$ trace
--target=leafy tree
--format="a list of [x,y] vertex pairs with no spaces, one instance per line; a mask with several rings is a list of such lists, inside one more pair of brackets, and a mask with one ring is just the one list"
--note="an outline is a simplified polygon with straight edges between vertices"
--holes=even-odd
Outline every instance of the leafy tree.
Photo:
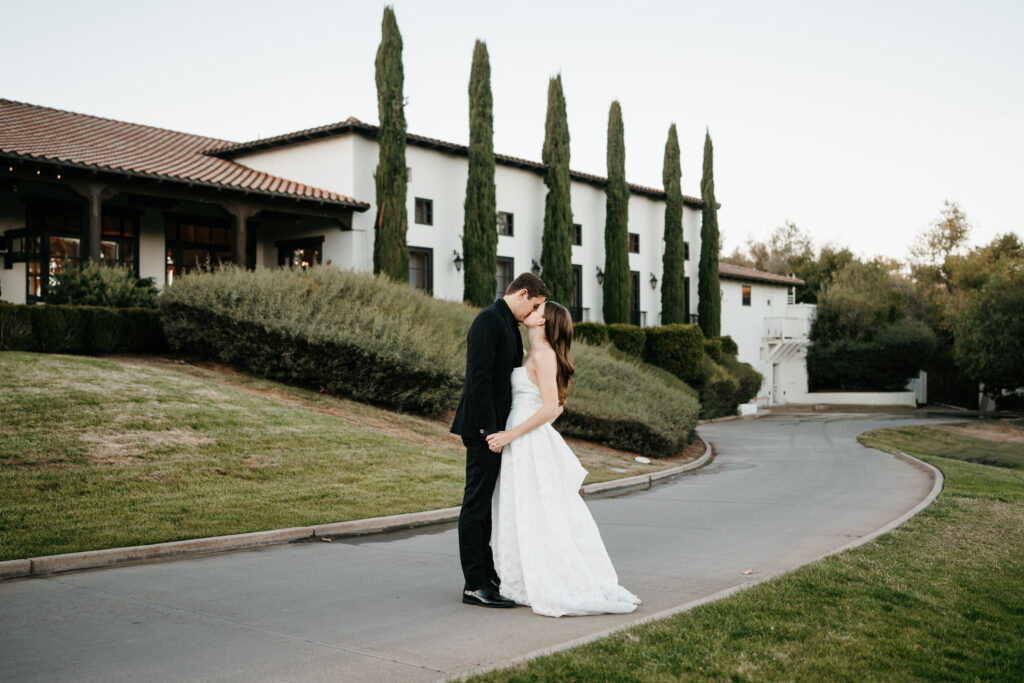
[[625,175],[624,128],[620,103],[613,100],[609,113],[607,154],[608,182],[606,189],[605,262],[605,278],[603,288],[603,314],[605,323],[630,323],[630,275],[628,255],[628,212],[629,190]]
[[853,261],[836,273],[830,282],[823,287],[818,299],[817,315],[811,329],[810,337],[813,342],[847,339],[859,341],[870,341],[880,329],[897,321],[903,317],[903,298],[896,282],[882,262],[876,261],[868,263]]
[[406,203],[407,194],[406,137],[403,90],[402,40],[393,9],[388,5],[384,10],[382,25],[382,38],[376,57],[376,79],[380,125],[378,133],[379,159],[375,173],[377,213],[375,227],[374,254],[374,272],[385,274],[396,280],[408,281],[408,255],[406,241],[408,222]]
[[573,293],[573,278],[571,258],[571,245],[573,225],[570,190],[569,149],[569,134],[566,107],[560,75],[550,79],[548,91],[548,104],[542,160],[547,166],[544,181],[548,189],[546,197],[541,257],[542,275],[553,299],[569,306]]
[[674,123],[670,127],[666,144],[663,167],[663,179],[666,196],[661,302],[661,324],[686,323],[688,314],[685,304],[685,259],[682,220],[681,161],[676,127]]
[[496,220],[495,160],[493,145],[493,98],[490,83],[490,70],[488,53],[485,43],[479,40],[475,43],[469,88],[470,142],[468,152],[468,175],[464,208],[463,252],[464,262],[464,300],[475,306],[483,307],[493,303],[497,286],[496,275],[497,239]]
[[719,279],[718,257],[720,248],[717,215],[717,205],[714,192],[713,165],[713,147],[709,132],[706,132],[701,189],[702,207],[701,250],[698,273],[698,323],[706,338],[719,336],[721,325],[721,293]]
[[946,289],[946,293],[952,293],[951,273],[960,257],[966,253],[971,226],[966,215],[955,201],[946,200],[940,218],[933,222],[930,228],[919,234],[911,248],[911,266],[915,279],[923,285]]
[[953,355],[958,365],[968,377],[984,385],[984,392],[994,400],[998,399],[1004,389],[1015,389],[1024,385],[1024,269],[1011,272],[994,272],[984,286],[953,302],[950,307],[949,316],[954,337]]

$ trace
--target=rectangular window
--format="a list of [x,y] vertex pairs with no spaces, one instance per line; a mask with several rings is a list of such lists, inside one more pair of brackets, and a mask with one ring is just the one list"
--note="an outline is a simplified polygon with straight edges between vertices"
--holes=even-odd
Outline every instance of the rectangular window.
[[429,294],[433,293],[432,281],[433,263],[433,250],[429,248],[408,247],[409,261],[409,282],[412,287],[422,290]]
[[630,308],[631,324],[641,326],[640,298],[640,273],[637,271],[631,271],[630,284]]
[[137,259],[139,228],[139,218],[137,213],[129,214],[119,214],[110,215],[104,214],[101,223],[101,243],[100,256],[103,262],[109,264],[113,263],[130,267],[134,272],[138,273]]
[[508,212],[498,212],[497,217],[497,231],[498,235],[510,236],[514,236],[514,227],[513,214]]
[[577,223],[578,224],[573,224],[573,232],[572,245],[577,246],[582,246],[582,225]]
[[415,198],[415,222],[418,224],[429,225],[433,225],[433,203],[431,199]]
[[742,306],[751,306],[751,286],[745,284],[742,288]]
[[684,303],[686,315],[689,316],[690,314],[690,277],[684,277]]
[[165,224],[166,251],[165,262],[165,276],[166,284],[172,284],[174,277],[198,268],[233,262],[232,253],[232,231],[228,226],[227,221],[211,217],[168,217]]
[[640,249],[640,237],[638,233],[628,233],[628,251],[631,253],[639,253]]
[[582,296],[582,265],[572,264],[573,281],[572,300],[569,308],[572,320],[576,322],[583,320]]
[[274,242],[278,252],[278,267],[297,267],[305,269],[323,262],[323,235],[304,239]]
[[690,247],[689,243],[684,241],[684,260],[689,262],[690,258]]
[[497,286],[496,293],[496,298],[503,296],[506,290],[513,280],[515,276],[514,269],[514,262],[512,258],[502,257],[498,257],[496,263]]

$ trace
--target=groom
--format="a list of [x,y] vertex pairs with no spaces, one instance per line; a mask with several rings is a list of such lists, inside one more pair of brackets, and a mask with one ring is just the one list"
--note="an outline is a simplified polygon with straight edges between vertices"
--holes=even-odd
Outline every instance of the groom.
[[462,603],[487,607],[514,607],[515,603],[499,594],[500,580],[496,573],[490,545],[491,529],[491,500],[500,468],[501,453],[490,452],[486,439],[488,435],[504,429],[511,407],[511,371],[522,364],[523,348],[518,323],[543,304],[550,294],[545,284],[537,275],[527,272],[514,279],[503,296],[476,316],[468,332],[465,384],[450,432],[461,435],[467,454],[465,491],[459,521],[459,537],[460,557],[465,580]]

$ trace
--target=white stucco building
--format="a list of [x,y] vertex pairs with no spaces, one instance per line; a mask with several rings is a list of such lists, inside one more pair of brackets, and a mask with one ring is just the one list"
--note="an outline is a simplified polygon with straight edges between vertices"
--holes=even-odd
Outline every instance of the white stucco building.
[[[125,263],[162,286],[200,261],[231,261],[255,268],[319,261],[345,269],[372,271],[378,127],[354,119],[247,143],[236,143],[0,99],[0,233],[5,266],[0,272],[0,299],[17,303],[41,302],[49,277],[88,258]],[[407,143],[410,283],[448,300],[462,300],[461,239],[468,162],[466,146],[410,134]],[[802,281],[723,264],[720,273],[722,289],[722,332],[737,340],[740,360],[754,364],[767,378],[761,393],[783,402],[794,354],[772,345],[774,319],[808,319],[809,312],[786,302],[791,289]],[[498,289],[540,261],[545,195],[543,163],[496,155]],[[575,228],[571,257],[577,281],[573,301],[566,302],[577,319],[601,321],[606,178],[572,171],[571,197]],[[629,236],[633,323],[659,325],[665,202],[664,191],[630,184]],[[684,196],[683,230],[686,247],[687,308],[694,320],[697,307],[697,262],[700,252],[701,200]]]

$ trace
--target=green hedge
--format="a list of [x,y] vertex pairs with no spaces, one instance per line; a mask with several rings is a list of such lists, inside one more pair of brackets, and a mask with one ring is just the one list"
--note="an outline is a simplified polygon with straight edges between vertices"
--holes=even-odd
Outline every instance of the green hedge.
[[908,381],[918,375],[920,369],[927,366],[936,345],[935,335],[927,326],[917,320],[904,320],[881,329],[870,341],[860,341],[848,338],[812,343],[808,350],[807,367],[810,390],[879,391],[904,391]]
[[32,330],[32,318],[31,307],[15,305],[0,301],[0,350],[25,351],[32,351],[35,347],[35,340]]
[[716,337],[711,339],[704,339],[703,346],[704,353],[717,363],[721,363],[723,358],[723,345],[720,337]]
[[[209,356],[275,379],[402,410],[437,416],[456,407],[463,385],[466,333],[478,309],[432,298],[406,285],[380,277],[322,266],[304,270],[279,269],[250,272],[229,266],[212,273],[194,273],[179,278],[162,294],[160,307],[168,340],[175,350]],[[577,368],[573,392],[557,427],[564,433],[654,457],[677,455],[692,438],[699,408],[691,390],[682,383],[638,361],[630,362],[610,348],[579,343],[574,346]]]
[[749,364],[737,360],[735,356],[725,355],[720,364],[730,374],[738,380],[738,393],[735,400],[737,405],[748,402],[756,397],[764,381],[764,376]]
[[647,338],[645,357],[647,362],[667,370],[680,379],[691,384],[699,380],[701,360],[704,354],[703,346],[704,338],[698,325],[678,324],[671,324],[666,326],[647,328],[646,332]]
[[644,328],[630,324],[622,323],[612,324],[607,326],[609,337],[613,345],[620,350],[638,358],[642,358],[646,342],[646,336]]
[[701,376],[702,380],[699,386],[701,410],[699,415],[703,419],[710,419],[736,414],[739,403],[740,382],[722,366],[717,363],[708,355],[703,355],[701,363]]
[[156,309],[111,308],[87,306],[70,306],[49,304],[29,306],[0,303],[0,350],[15,350],[60,353],[158,352],[168,350]]
[[738,355],[738,345],[729,335],[723,335],[718,337],[714,337],[713,339],[718,340],[721,344],[722,352],[727,355],[736,356]]
[[609,341],[609,336],[608,327],[602,323],[590,322],[578,322],[574,324],[574,339],[592,345],[598,346],[607,344]]

